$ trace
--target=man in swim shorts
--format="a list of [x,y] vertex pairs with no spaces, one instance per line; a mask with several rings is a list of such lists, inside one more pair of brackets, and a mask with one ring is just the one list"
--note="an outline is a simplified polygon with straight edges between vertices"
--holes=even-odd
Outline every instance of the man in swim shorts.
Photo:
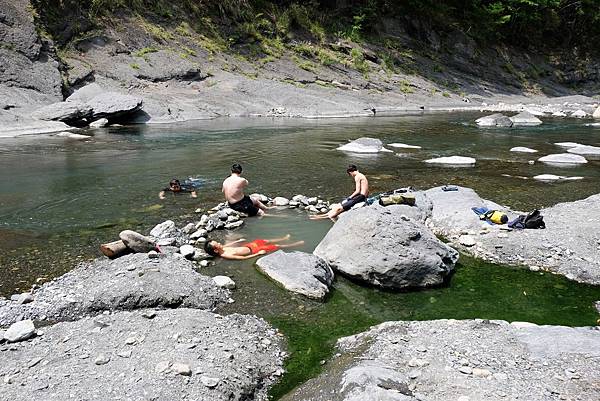
[[173,192],[174,194],[179,193],[190,193],[191,198],[197,198],[197,194],[195,188],[188,184],[184,182],[183,186],[178,178],[173,178],[169,183],[169,187],[163,189],[158,195],[160,199],[165,199],[165,192]]
[[267,209],[265,205],[261,203],[258,199],[254,199],[244,194],[244,190],[247,186],[248,182],[245,178],[241,177],[242,171],[242,166],[236,163],[232,165],[231,174],[223,183],[222,190],[228,203],[230,208],[239,212],[247,214],[249,216],[262,216]]
[[210,255],[215,256],[219,256],[225,259],[236,260],[243,260],[248,259],[284,248],[287,248],[297,246],[304,244],[304,241],[299,241],[287,244],[281,244],[281,242],[291,239],[289,234],[284,237],[267,240],[261,239],[257,239],[250,242],[244,242],[246,239],[242,239],[226,244],[221,244],[214,240],[210,240],[205,243],[204,250]]
[[355,190],[352,194],[339,204],[333,205],[331,210],[327,213],[310,216],[311,219],[321,219],[328,218],[333,219],[343,212],[349,210],[358,203],[365,202],[369,193],[369,188],[368,181],[365,175],[359,172],[357,166],[353,164],[350,164],[345,172],[354,179],[355,185]]

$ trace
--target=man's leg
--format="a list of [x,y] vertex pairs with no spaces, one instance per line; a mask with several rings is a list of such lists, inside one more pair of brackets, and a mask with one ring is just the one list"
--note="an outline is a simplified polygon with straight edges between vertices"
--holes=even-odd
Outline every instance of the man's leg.
[[272,243],[276,243],[288,240],[291,236],[292,235],[288,234],[286,236],[278,238],[271,239],[267,239],[266,241]]
[[267,206],[262,203],[259,199],[252,197],[250,197],[250,198],[255,206],[264,212],[268,209]]

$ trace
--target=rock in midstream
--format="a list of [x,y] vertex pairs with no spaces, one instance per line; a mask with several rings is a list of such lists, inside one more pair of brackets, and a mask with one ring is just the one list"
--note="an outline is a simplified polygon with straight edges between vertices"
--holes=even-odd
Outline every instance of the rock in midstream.
[[536,270],[543,269],[563,275],[572,280],[596,285],[600,284],[600,254],[598,250],[600,239],[598,228],[600,224],[600,193],[582,200],[563,203],[541,210],[547,229],[539,230],[530,229],[507,231],[502,231],[503,235],[498,234],[507,226],[490,225],[481,221],[470,207],[485,207],[506,212],[510,221],[524,212],[513,211],[490,201],[481,198],[470,188],[458,187],[457,191],[444,192],[439,186],[425,191],[425,195],[433,203],[432,216],[427,223],[435,233],[456,242],[465,232],[475,235],[475,245],[465,250],[477,257],[496,263],[526,266]]
[[259,271],[266,275],[289,291],[301,294],[309,298],[322,300],[328,293],[334,278],[333,271],[325,261],[314,255],[296,251],[287,253],[280,250],[257,260],[256,264]]
[[398,209],[373,205],[344,213],[315,249],[314,254],[322,258],[336,271],[355,279],[385,288],[407,288],[440,285],[453,269],[458,259],[458,252],[441,242],[422,224],[403,215]]
[[57,321],[64,320],[74,320],[86,315],[100,314],[104,311],[134,309],[159,306],[168,307],[185,307],[211,310],[228,300],[228,292],[216,286],[212,279],[195,272],[193,263],[184,259],[181,255],[162,255],[155,259],[148,258],[147,254],[131,254],[114,260],[100,259],[84,264],[44,285],[33,293],[34,301],[23,305],[7,300],[0,300],[0,326],[6,326],[16,321],[24,319]]
[[125,311],[44,327],[44,335],[29,341],[10,345],[11,352],[8,347],[0,345],[2,356],[0,393],[3,399],[15,401],[36,399],[51,400],[154,400],[159,401],[182,400],[267,400],[267,391],[282,372],[282,354],[277,332],[261,319],[253,316],[235,314],[223,317],[206,311],[182,308],[149,313],[142,311]]
[[406,401],[429,400],[451,401],[464,400],[476,401],[577,399],[583,401],[597,401],[600,397],[600,388],[596,385],[600,380],[600,332],[598,328],[575,328],[556,326],[538,326],[528,323],[509,323],[501,321],[467,320],[440,320],[419,322],[386,322],[358,335],[338,340],[339,355],[327,364],[325,372],[283,397],[281,401]]

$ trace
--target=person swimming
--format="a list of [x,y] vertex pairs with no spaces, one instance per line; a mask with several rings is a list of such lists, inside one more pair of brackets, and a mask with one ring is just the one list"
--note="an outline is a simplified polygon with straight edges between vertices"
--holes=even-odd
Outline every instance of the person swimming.
[[[226,244],[222,244],[214,240],[208,240],[205,244],[204,249],[210,256],[219,256],[225,259],[236,260],[241,260],[250,259],[259,255],[263,255],[281,249],[303,245],[305,241],[298,241],[286,244],[280,243],[290,239],[290,233],[284,237],[266,240],[264,239],[258,239],[248,242],[244,239],[240,239]],[[233,245],[240,244],[237,246]]]
[[181,193],[190,193],[191,198],[197,198],[196,188],[200,186],[202,180],[190,178],[181,183],[179,179],[174,178],[169,182],[169,186],[160,191],[158,195],[160,199],[165,199],[166,192]]

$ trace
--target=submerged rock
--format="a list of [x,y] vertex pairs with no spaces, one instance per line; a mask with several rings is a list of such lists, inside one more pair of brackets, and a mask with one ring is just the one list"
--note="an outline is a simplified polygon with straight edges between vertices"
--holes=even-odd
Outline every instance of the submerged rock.
[[322,300],[328,294],[330,285],[332,284],[334,277],[333,271],[325,261],[317,256],[298,251],[287,253],[281,250],[260,258],[256,261],[257,269],[289,291],[301,294],[309,298]]
[[582,156],[568,153],[564,153],[560,154],[553,154],[542,157],[537,160],[549,164],[573,164],[571,165],[580,164],[584,164],[588,161]]
[[13,302],[0,300],[0,326],[5,326],[23,318],[35,320],[74,320],[86,315],[98,314],[104,311],[124,310],[158,306],[171,307],[181,306],[200,309],[212,309],[227,300],[227,292],[218,288],[211,279],[196,272],[193,264],[177,255],[163,255],[157,259],[149,259],[146,253],[127,255],[114,260],[101,259],[85,264],[46,284],[34,292],[34,302],[22,305],[18,305]]
[[542,121],[528,111],[525,111],[511,117],[510,118],[515,126],[532,126],[542,124]]
[[[3,352],[2,370],[11,373],[11,384],[2,384],[3,399],[17,401],[37,399],[68,400],[115,400],[120,399],[165,401],[176,400],[209,400],[222,401],[250,399],[260,401],[267,401],[267,392],[277,379],[277,375],[282,369],[282,351],[277,333],[263,320],[256,317],[236,314],[224,316],[193,309],[178,309],[153,312],[151,321],[142,311],[124,312],[76,321],[60,323],[44,328],[45,335],[20,346],[9,354]],[[206,386],[205,375],[216,379]],[[36,360],[35,369],[26,369]]]
[[583,146],[581,144],[573,142],[559,142],[553,144],[562,148],[571,148],[579,146]]
[[560,176],[549,174],[543,174],[541,175],[537,175],[532,178],[539,181],[553,182],[554,181],[567,181],[580,180],[584,178],[584,177],[575,176],[571,177],[565,176]]
[[84,140],[89,139],[92,137],[88,135],[84,135],[71,132],[61,132],[56,134],[57,137],[63,137],[71,139],[80,140]]
[[396,148],[411,149],[421,149],[422,147],[420,146],[404,144],[405,143],[392,143],[388,144],[388,146]]
[[549,393],[559,393],[562,398],[590,401],[600,400],[600,389],[590,385],[600,381],[600,366],[588,362],[600,358],[600,331],[594,328],[576,328],[480,320],[438,320],[418,322],[387,322],[374,327],[368,331],[338,340],[336,357],[327,363],[325,371],[283,397],[281,401],[339,401],[378,400],[401,401],[434,400],[544,400],[549,399]]
[[374,138],[363,137],[341,146],[336,149],[338,150],[356,153],[378,153],[383,151],[383,144],[381,140]]
[[458,156],[452,156],[448,157],[443,157],[425,160],[424,162],[430,164],[436,164],[452,166],[472,166],[476,163],[476,159],[470,157]]
[[578,118],[584,118],[588,116],[588,114],[584,111],[580,109],[571,114],[571,117]]
[[426,227],[404,216],[396,210],[376,205],[353,210],[343,214],[315,249],[314,254],[322,258],[335,270],[350,277],[384,288],[400,288],[423,287],[439,285],[452,270],[458,259],[458,252],[438,240]]

